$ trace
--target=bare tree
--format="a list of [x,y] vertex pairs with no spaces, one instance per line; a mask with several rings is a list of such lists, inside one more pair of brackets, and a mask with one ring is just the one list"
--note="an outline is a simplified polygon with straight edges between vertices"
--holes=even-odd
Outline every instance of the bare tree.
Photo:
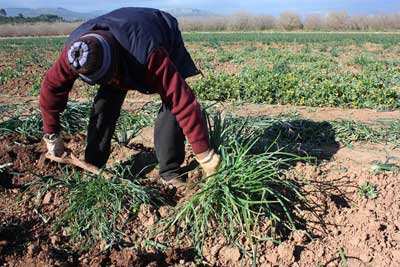
[[332,30],[344,30],[348,29],[349,23],[349,16],[346,11],[342,11],[340,12],[330,12],[326,17],[326,25],[327,29]]
[[250,28],[250,24],[251,16],[248,12],[244,11],[240,11],[236,13],[229,19],[228,20],[228,29],[231,30],[247,30]]
[[390,29],[394,29],[396,30],[400,29],[400,13],[396,13],[392,14],[388,14],[387,17],[387,24],[389,25]]
[[308,30],[319,30],[323,29],[324,25],[324,18],[319,14],[311,14],[307,16],[304,21],[304,28]]
[[182,18],[178,18],[181,31],[226,31],[227,29],[227,18],[223,17],[214,17],[198,18],[184,17]]
[[177,19],[179,20],[180,29],[183,31],[223,31],[227,30],[232,31],[247,31],[276,29],[275,17],[268,15],[260,15],[256,16],[251,14],[244,11],[242,11],[230,16],[203,17],[197,18],[185,17]]
[[278,23],[279,27],[285,30],[293,30],[302,29],[303,27],[303,25],[300,17],[298,14],[291,12],[285,12],[281,14],[278,20]]
[[304,28],[308,30],[317,31],[323,30],[340,31],[344,30],[365,31],[398,30],[400,29],[400,13],[365,15],[354,15],[350,16],[345,12],[332,12],[326,15],[318,14],[310,14],[305,17],[303,23],[301,18],[298,14],[290,12],[282,13],[278,19],[269,15],[253,15],[244,11],[242,11],[230,16],[222,16],[194,18],[179,18],[181,30],[184,31],[224,31],[228,30],[233,31],[248,31],[276,29],[289,30],[295,30]]
[[259,15],[261,16],[256,16],[252,17],[252,27],[255,27],[252,29],[261,30],[270,30],[276,28],[276,18],[270,15]]
[[349,27],[351,30],[362,31],[370,30],[371,29],[370,20],[371,16],[365,15],[353,15],[349,20]]

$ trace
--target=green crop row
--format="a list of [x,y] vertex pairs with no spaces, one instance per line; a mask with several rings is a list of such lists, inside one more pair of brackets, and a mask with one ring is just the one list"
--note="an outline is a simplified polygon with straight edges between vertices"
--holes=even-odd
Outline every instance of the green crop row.
[[400,42],[400,34],[385,34],[381,33],[377,34],[372,33],[368,34],[364,33],[279,33],[257,32],[243,32],[239,33],[187,33],[183,35],[186,42],[192,42],[197,43],[202,42],[213,43],[215,44],[219,42],[227,43],[228,42],[256,42],[271,43],[276,42],[301,43],[319,43],[336,42],[345,45],[353,44],[372,43],[395,45]]
[[[273,43],[278,43],[282,42],[287,43],[298,43],[302,44],[309,43],[328,43],[332,42],[343,45],[355,44],[372,43],[393,45],[397,45],[400,41],[400,34],[372,33],[288,33],[249,32],[236,32],[234,33],[184,33],[183,35],[185,42],[192,43],[203,43],[201,42],[213,43],[219,46],[219,42],[224,43],[250,42]],[[32,38],[13,38],[0,40],[0,47],[27,46],[55,46],[60,47],[65,43],[66,39],[65,37],[48,37],[44,38],[40,37],[34,37]]]
[[[399,48],[391,45],[400,42],[400,34],[339,34],[317,33],[186,33],[184,37],[193,58],[198,66],[206,74],[206,78],[192,81],[191,85],[201,100],[236,101],[276,104],[288,104],[312,106],[325,106],[355,108],[396,109],[400,107],[400,71]],[[0,40],[0,55],[13,58],[0,68],[0,85],[4,85],[7,93],[14,90],[9,86],[14,86],[13,79],[26,79],[30,81],[28,90],[30,95],[38,95],[44,72],[52,65],[65,41],[66,37],[53,37],[49,38],[25,38]]]
[[272,68],[260,67],[248,67],[244,68],[236,74],[216,73],[205,78],[194,81],[192,86],[199,98],[203,100],[225,101],[236,100],[259,103],[303,105],[308,106],[326,106],[335,107],[358,108],[395,109],[400,107],[400,92],[398,88],[400,81],[400,75],[397,71],[357,73],[346,72],[340,73],[335,69],[325,70],[303,67],[292,68],[283,62],[275,64]]
[[33,37],[31,38],[13,38],[1,39],[0,42],[0,48],[3,49],[11,49],[17,47],[22,47],[26,48],[33,47],[44,47],[48,49],[60,48],[65,43],[66,39],[65,37]]

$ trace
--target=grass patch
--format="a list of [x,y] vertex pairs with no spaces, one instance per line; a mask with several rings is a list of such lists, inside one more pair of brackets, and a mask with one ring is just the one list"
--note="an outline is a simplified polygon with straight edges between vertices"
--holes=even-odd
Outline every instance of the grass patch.
[[[13,112],[13,116],[1,122],[0,123],[0,134],[15,133],[30,137],[37,137],[43,135],[43,124],[40,110],[31,111],[22,105],[18,105],[7,110]],[[70,101],[65,110],[61,115],[60,122],[61,120],[61,126],[64,132],[70,133],[79,132],[87,128],[88,120],[88,116],[90,109],[90,105],[87,103],[82,103]]]
[[147,204],[158,205],[163,202],[157,190],[144,187],[136,176],[131,182],[125,179],[120,183],[120,178],[128,177],[133,177],[128,168],[123,168],[117,165],[114,170],[114,179],[110,180],[105,179],[101,175],[97,176],[72,170],[66,167],[62,169],[62,178],[52,176],[40,177],[28,185],[28,190],[35,187],[36,195],[36,205],[40,205],[42,198],[48,190],[56,188],[65,188],[66,192],[64,196],[68,206],[60,217],[55,220],[54,232],[62,231],[68,233],[72,242],[80,242],[82,250],[87,250],[99,241],[104,245],[103,249],[107,249],[116,244],[120,243],[124,234],[122,230],[125,224],[135,218],[141,204]]
[[375,185],[367,181],[362,185],[360,186],[358,190],[358,195],[359,193],[360,197],[368,199],[376,199],[378,196],[378,191]]
[[173,218],[167,225],[179,225],[185,236],[191,236],[199,252],[207,237],[213,236],[215,231],[222,233],[229,243],[236,241],[245,236],[247,241],[254,246],[254,237],[261,236],[259,230],[262,224],[269,222],[271,232],[279,224],[293,231],[296,227],[294,211],[298,209],[295,199],[299,201],[304,200],[297,185],[283,177],[283,170],[300,158],[281,152],[268,152],[256,155],[249,155],[252,145],[246,146],[237,145],[234,149],[234,154],[229,155],[225,149],[220,152],[223,159],[220,171],[206,180],[200,191],[196,192],[192,198],[177,208]]
[[374,161],[374,165],[369,169],[369,172],[374,175],[387,171],[395,172],[399,172],[400,171],[400,167],[397,165],[393,163],[385,163],[378,161]]
[[[240,125],[243,136],[247,136],[260,137],[253,148],[253,152],[258,151],[264,151],[273,143],[274,149],[278,150],[283,149],[287,152],[305,155],[319,156],[327,146],[338,146],[339,144],[350,146],[355,142],[366,142],[373,143],[390,144],[397,148],[400,144],[400,120],[388,121],[383,122],[379,121],[369,124],[346,120],[330,121],[317,121],[301,118],[298,113],[293,113],[289,114],[283,114],[276,116],[270,116],[266,115],[249,117],[250,116],[239,116],[231,114],[227,114],[224,118],[224,123],[237,130]],[[230,136],[235,137],[239,135],[232,133],[232,128]],[[280,138],[276,139],[277,135]]]
[[143,128],[152,125],[154,120],[153,116],[142,112],[136,113],[130,112],[132,111],[121,110],[121,114],[119,119],[117,123],[116,129],[113,136],[114,141],[121,145],[127,145],[134,137],[138,135]]
[[377,142],[381,140],[379,137],[379,133],[368,125],[354,121],[344,120],[334,121],[329,122],[334,130],[336,140],[347,145],[351,144],[352,142],[361,141]]

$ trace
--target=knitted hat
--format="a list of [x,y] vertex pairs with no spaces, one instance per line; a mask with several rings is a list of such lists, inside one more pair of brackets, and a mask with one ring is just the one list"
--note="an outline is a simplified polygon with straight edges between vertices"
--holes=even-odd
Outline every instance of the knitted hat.
[[74,71],[85,81],[92,84],[104,82],[111,77],[114,63],[115,65],[115,60],[116,42],[112,35],[104,31],[92,31],[82,35],[70,44],[67,51],[67,59],[69,64],[73,71]]

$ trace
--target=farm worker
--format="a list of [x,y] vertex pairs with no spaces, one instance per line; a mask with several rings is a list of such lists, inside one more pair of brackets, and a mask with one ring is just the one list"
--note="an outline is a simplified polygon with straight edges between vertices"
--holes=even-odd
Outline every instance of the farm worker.
[[147,8],[121,8],[83,23],[70,35],[58,59],[45,75],[40,92],[40,105],[44,128],[44,139],[49,154],[61,158],[64,154],[64,145],[60,133],[60,113],[65,109],[70,91],[75,80],[79,78],[92,85],[96,84],[100,85],[92,107],[87,134],[87,142],[85,152],[85,161],[100,168],[106,164],[110,154],[111,141],[124,99],[128,90],[136,90],[145,94],[159,93],[162,100],[162,105],[155,122],[154,133],[154,141],[156,156],[159,162],[160,177],[169,184],[182,183],[180,169],[185,157],[184,142],[186,136],[198,161],[205,172],[209,175],[216,172],[220,163],[220,156],[211,149],[208,137],[208,129],[198,101],[184,78],[200,74],[184,45],[177,21],[174,17],[163,11]]

